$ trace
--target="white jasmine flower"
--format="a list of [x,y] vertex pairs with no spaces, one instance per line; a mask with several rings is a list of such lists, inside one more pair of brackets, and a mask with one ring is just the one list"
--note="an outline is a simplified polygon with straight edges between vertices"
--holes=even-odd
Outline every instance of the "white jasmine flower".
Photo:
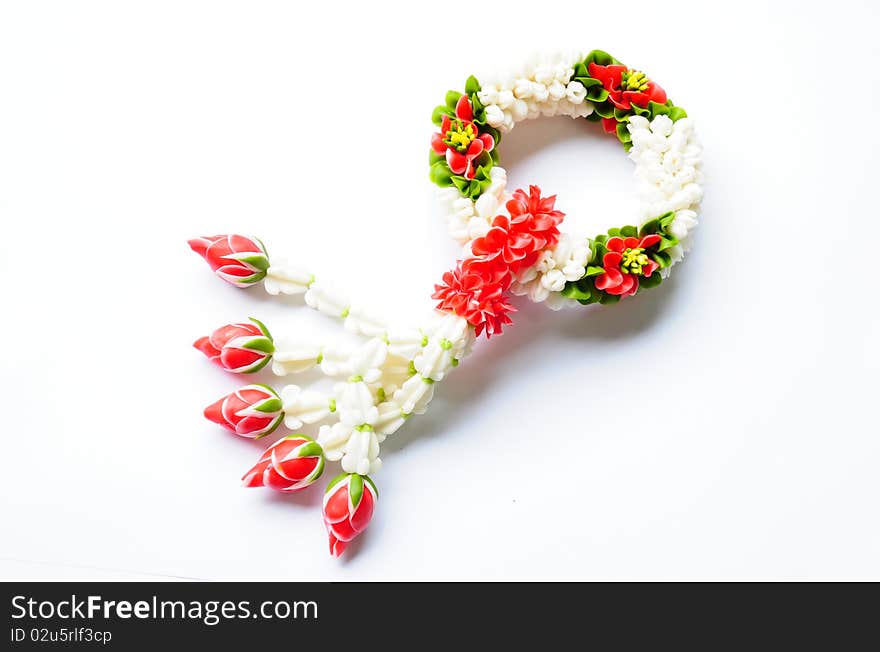
[[300,294],[306,292],[314,279],[313,275],[295,266],[284,263],[269,266],[264,282],[264,286],[267,292],[271,295],[285,294],[290,295]]
[[282,376],[305,371],[317,365],[322,353],[321,346],[313,344],[286,345],[282,343],[276,343],[276,349],[272,359],[272,370],[275,375]]
[[292,430],[298,429],[305,423],[311,424],[319,421],[330,415],[333,404],[328,397],[319,392],[311,390],[304,390],[296,385],[288,385],[281,389],[280,395],[283,406],[285,426]]
[[405,414],[423,414],[433,396],[434,389],[434,385],[433,381],[427,380],[417,374],[405,382],[402,387],[395,392],[392,398],[395,403],[399,405]]
[[345,296],[335,289],[318,281],[314,281],[305,294],[305,302],[312,308],[330,316],[337,317],[346,317],[348,313],[348,308],[349,304]]

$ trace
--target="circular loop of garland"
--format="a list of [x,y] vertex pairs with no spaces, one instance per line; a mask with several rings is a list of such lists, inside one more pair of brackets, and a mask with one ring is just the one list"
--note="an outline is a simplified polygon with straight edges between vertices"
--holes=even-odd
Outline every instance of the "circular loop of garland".
[[[467,318],[477,331],[491,335],[511,321],[507,293],[526,295],[555,309],[568,304],[609,304],[660,284],[688,249],[702,195],[702,148],[685,110],[674,104],[660,85],[644,73],[628,67],[604,51],[595,50],[585,56],[569,53],[533,62],[500,82],[482,85],[474,75],[467,79],[463,92],[449,90],[443,103],[435,108],[431,119],[439,129],[431,139],[430,179],[441,188],[439,195],[452,237],[465,246],[464,258],[435,288],[440,308]],[[555,197],[542,197],[538,187],[508,192],[506,173],[499,163],[499,146],[503,135],[521,121],[541,116],[565,115],[600,123],[604,131],[618,139],[634,163],[639,210],[635,223],[622,225],[584,240],[559,231],[564,214],[555,208]]]

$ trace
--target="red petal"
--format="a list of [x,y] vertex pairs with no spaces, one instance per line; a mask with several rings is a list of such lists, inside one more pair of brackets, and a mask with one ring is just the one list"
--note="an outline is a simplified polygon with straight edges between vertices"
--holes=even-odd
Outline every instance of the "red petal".
[[275,468],[280,475],[292,481],[297,482],[301,481],[308,477],[315,469],[319,462],[319,458],[315,457],[306,457],[302,458],[294,458],[282,463],[276,463]]
[[453,173],[459,175],[464,174],[468,167],[469,163],[466,157],[455,150],[451,148],[446,150],[446,158],[448,166]]
[[608,251],[603,257],[603,267],[608,268],[618,268],[622,259],[622,253],[615,251]]
[[434,151],[439,154],[443,154],[448,147],[444,141],[442,135],[439,133],[433,133],[431,140],[431,146]]
[[204,415],[208,420],[228,428],[231,426],[222,415],[222,410],[223,404],[227,397],[223,397],[210,405],[204,409]]
[[661,238],[658,234],[651,234],[643,237],[639,243],[638,242],[638,247],[643,248],[648,248],[660,242]]
[[337,558],[342,555],[347,546],[347,542],[343,542],[338,539],[331,533],[329,535],[329,545],[330,553],[333,557]]
[[245,349],[227,348],[221,352],[219,360],[220,364],[227,370],[233,371],[247,367],[254,364],[265,356],[262,352],[249,351]]
[[473,110],[469,99],[467,95],[462,95],[457,102],[455,110],[456,117],[462,120],[471,121],[473,120]]
[[444,114],[441,123],[441,136],[445,136],[449,129],[451,125],[451,119],[448,115]]
[[615,236],[607,240],[606,246],[609,251],[622,252],[626,248],[624,244],[624,240],[619,237]]
[[631,249],[639,246],[639,240],[634,237],[628,237],[624,239],[624,246]]
[[466,156],[470,159],[474,158],[480,154],[483,150],[484,146],[483,141],[478,138],[473,140],[468,148]]
[[495,143],[493,138],[490,133],[480,134],[479,138],[483,143],[485,151],[489,151],[491,152],[494,148]]
[[323,513],[324,519],[329,523],[335,523],[348,519],[348,481],[344,481],[334,489],[334,493],[324,502]]
[[647,277],[652,275],[659,267],[659,264],[652,260],[648,260],[650,262],[642,267],[642,275]]
[[192,250],[203,257],[205,256],[208,247],[216,240],[225,236],[213,236],[209,237],[199,237],[188,240],[188,243]]
[[365,481],[364,489],[361,501],[351,518],[351,525],[356,532],[361,532],[366,529],[371,519],[374,508],[374,498],[372,492]]
[[268,463],[268,461],[261,460],[249,471],[243,476],[242,480],[245,487],[258,487],[263,486],[263,476]]
[[602,123],[604,130],[608,133],[616,133],[617,124],[618,124],[615,118],[611,117],[612,118],[602,118]]
[[626,66],[613,64],[612,65],[604,66],[592,62],[587,66],[590,76],[601,81],[603,85],[607,90],[615,89],[620,86],[622,73],[627,70]]
[[193,345],[193,346],[209,358],[212,359],[219,355],[220,351],[212,345],[210,338],[211,337],[205,336],[198,339]]

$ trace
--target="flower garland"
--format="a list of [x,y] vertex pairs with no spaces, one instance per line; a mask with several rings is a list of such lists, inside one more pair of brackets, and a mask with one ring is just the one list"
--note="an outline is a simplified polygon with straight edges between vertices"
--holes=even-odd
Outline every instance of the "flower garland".
[[[623,226],[591,238],[577,239],[564,232],[535,252],[535,263],[514,272],[505,290],[557,309],[567,305],[598,303],[608,304],[659,284],[690,247],[690,234],[697,223],[697,213],[702,196],[702,149],[686,112],[669,99],[663,87],[640,71],[627,67],[607,53],[596,50],[586,55],[566,53],[535,61],[505,78],[483,85],[473,76],[467,79],[463,93],[449,91],[445,103],[434,109],[433,120],[441,129],[431,138],[430,177],[440,188],[438,196],[453,238],[465,246],[466,260],[479,253],[474,249],[503,216],[511,217],[506,172],[499,164],[498,143],[518,122],[540,116],[564,115],[601,123],[605,132],[615,135],[636,165],[639,226]],[[487,323],[504,320],[509,312],[504,295],[493,300],[499,311],[480,318]],[[635,273],[629,262],[634,256],[648,259]],[[630,238],[650,236],[647,246],[632,246]],[[623,241],[620,259],[606,255],[610,247],[616,247]],[[460,154],[468,159],[465,167],[456,156]]]
[[[566,54],[533,62],[507,79],[483,85],[473,76],[466,81],[464,92],[450,91],[432,116],[438,130],[430,140],[430,177],[437,185],[452,237],[464,245],[464,255],[433,289],[438,310],[419,327],[394,326],[307,271],[281,261],[272,262],[260,239],[237,234],[194,238],[188,242],[219,278],[243,289],[261,284],[269,294],[303,295],[306,306],[342,322],[345,329],[363,338],[360,346],[274,337],[258,319],[224,325],[195,341],[194,346],[219,368],[235,374],[253,374],[269,368],[278,378],[314,370],[334,380],[330,393],[291,383],[276,389],[266,384],[249,383],[207,405],[204,416],[238,436],[256,439],[271,436],[283,427],[291,431],[270,445],[241,478],[245,487],[265,487],[285,493],[302,491],[319,480],[328,462],[338,462],[342,470],[327,486],[321,509],[332,555],[337,556],[368,526],[378,503],[378,491],[370,476],[381,468],[380,445],[414,415],[424,414],[438,384],[470,353],[476,337],[499,335],[516,311],[509,295],[524,295],[555,308],[571,304],[609,304],[660,284],[688,249],[702,194],[701,149],[690,120],[654,80],[598,50],[585,56]],[[506,171],[498,164],[500,139],[520,121],[543,115],[565,115],[597,122],[620,141],[636,165],[639,226],[623,226],[585,240],[559,230],[565,216],[537,186],[508,192]],[[314,437],[296,431],[314,427]]]

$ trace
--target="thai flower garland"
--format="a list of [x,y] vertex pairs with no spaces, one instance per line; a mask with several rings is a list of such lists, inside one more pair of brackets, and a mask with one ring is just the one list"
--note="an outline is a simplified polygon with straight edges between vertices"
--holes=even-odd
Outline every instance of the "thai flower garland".
[[[342,472],[328,483],[321,511],[334,557],[368,526],[378,501],[378,490],[369,475],[381,469],[380,444],[414,415],[424,414],[436,388],[470,351],[477,335],[499,335],[515,311],[509,294],[526,295],[555,309],[565,305],[615,302],[660,284],[688,249],[702,194],[701,148],[689,118],[654,80],[598,50],[585,55],[567,54],[536,62],[506,79],[483,85],[471,76],[462,92],[450,91],[432,116],[439,130],[431,137],[430,177],[437,185],[452,237],[464,245],[465,255],[434,289],[438,312],[419,328],[391,326],[307,271],[284,263],[272,264],[260,239],[241,235],[221,235],[191,239],[189,244],[221,279],[244,289],[262,283],[269,294],[303,294],[307,306],[342,321],[345,329],[365,338],[359,347],[330,342],[276,341],[265,324],[257,320],[220,326],[193,345],[228,373],[251,374],[268,366],[280,378],[314,369],[336,380],[329,394],[292,384],[277,389],[261,384],[247,384],[204,408],[205,417],[242,437],[259,438],[274,434],[282,425],[293,432],[307,426],[318,428],[315,438],[299,433],[285,435],[269,446],[243,478],[246,487],[267,487],[286,493],[307,489],[321,477],[327,462],[339,462]],[[499,142],[518,122],[540,116],[568,115],[598,122],[621,142],[636,165],[639,226],[627,225],[581,240],[559,230],[565,215],[556,208],[556,196],[544,197],[537,186],[508,192],[506,171],[499,165]]]

